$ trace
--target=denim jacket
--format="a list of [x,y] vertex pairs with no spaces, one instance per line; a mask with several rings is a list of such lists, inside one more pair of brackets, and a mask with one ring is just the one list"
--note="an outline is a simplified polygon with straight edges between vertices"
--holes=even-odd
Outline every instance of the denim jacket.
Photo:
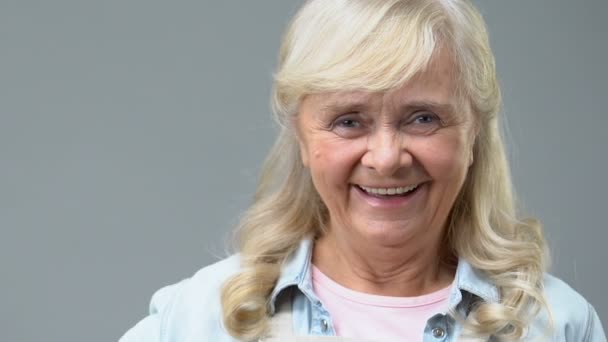
[[[237,273],[240,267],[238,254],[201,269],[191,278],[161,289],[153,295],[150,306],[150,314],[127,332],[118,342],[208,342],[236,342],[222,327],[220,295],[221,286],[229,277]],[[562,281],[550,275],[546,275],[544,281],[544,291],[552,315],[554,327],[547,336],[548,314],[542,311],[530,324],[525,341],[607,342],[600,320],[594,309],[583,297]],[[311,269],[311,256],[313,241],[303,240],[299,247],[286,263],[271,295],[270,308],[272,314],[278,296],[288,289],[296,289],[292,293],[293,328],[296,335],[308,335],[331,336],[335,335],[330,315],[312,290]],[[449,298],[449,308],[464,313],[474,300],[496,302],[500,299],[498,289],[491,281],[465,261],[460,259]],[[447,314],[438,314],[428,320],[424,333],[424,341],[458,341],[462,328],[460,323]]]

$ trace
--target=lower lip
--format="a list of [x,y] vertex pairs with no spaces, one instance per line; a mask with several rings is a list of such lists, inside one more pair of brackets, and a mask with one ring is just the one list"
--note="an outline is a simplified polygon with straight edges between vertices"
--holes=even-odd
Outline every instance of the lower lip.
[[412,201],[416,199],[423,190],[427,183],[423,183],[418,185],[416,189],[404,195],[390,196],[375,196],[368,193],[363,190],[359,187],[354,185],[352,186],[356,193],[364,199],[369,205],[373,207],[384,208],[402,208],[407,205]]

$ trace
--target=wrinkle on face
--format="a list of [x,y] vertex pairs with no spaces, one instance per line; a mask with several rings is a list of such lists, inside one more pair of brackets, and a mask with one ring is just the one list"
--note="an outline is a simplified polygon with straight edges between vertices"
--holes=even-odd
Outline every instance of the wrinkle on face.
[[[328,232],[316,241],[321,269],[339,282],[363,289],[398,286],[398,291],[390,293],[407,293],[408,284],[420,288],[436,275],[446,221],[467,174],[476,131],[475,119],[468,106],[464,109],[456,95],[451,62],[444,55],[429,65],[428,70],[405,84],[385,92],[345,91],[311,94],[305,97],[300,104],[297,121],[303,162],[309,169],[316,189],[329,212]],[[396,209],[369,204],[360,186],[392,187],[419,185],[419,191],[414,200]]]

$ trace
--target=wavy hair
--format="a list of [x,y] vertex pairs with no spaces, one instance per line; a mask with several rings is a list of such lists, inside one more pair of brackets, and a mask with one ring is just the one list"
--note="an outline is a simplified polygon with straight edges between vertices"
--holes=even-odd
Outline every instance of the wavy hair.
[[340,90],[386,91],[402,85],[425,69],[439,49],[448,49],[457,70],[457,96],[472,109],[479,127],[473,150],[474,161],[448,219],[445,241],[452,254],[467,261],[490,278],[500,290],[500,303],[477,303],[466,317],[454,317],[463,321],[465,333],[472,337],[494,336],[499,339],[515,340],[524,336],[530,318],[547,306],[543,294],[543,275],[546,267],[547,251],[540,224],[532,219],[518,220],[508,163],[499,125],[501,98],[494,62],[484,21],[469,0],[311,0],[306,2],[292,20],[283,38],[273,90],[272,105],[281,131],[264,164],[252,205],[244,214],[237,230],[242,264],[241,271],[225,283],[222,290],[223,323],[229,333],[237,339],[251,340],[267,333],[269,314],[269,296],[277,281],[282,264],[303,238],[321,235],[329,214],[312,183],[310,174],[302,164],[293,122],[301,99],[308,94]]

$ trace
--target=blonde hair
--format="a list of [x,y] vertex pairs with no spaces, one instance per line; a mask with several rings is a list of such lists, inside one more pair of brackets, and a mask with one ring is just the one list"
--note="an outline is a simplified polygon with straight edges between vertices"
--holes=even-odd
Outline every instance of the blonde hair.
[[242,260],[242,271],[224,284],[222,291],[223,321],[228,332],[237,339],[247,340],[262,336],[266,332],[269,316],[269,296],[279,276],[281,265],[302,239],[321,235],[328,213],[313,185],[308,171],[302,164],[292,122],[301,99],[307,94],[339,90],[362,89],[372,91],[385,91],[403,84],[424,70],[440,48],[448,49],[458,72],[458,96],[470,105],[479,125],[479,133],[474,144],[474,161],[450,215],[446,233],[446,241],[451,253],[485,273],[497,286],[501,294],[500,303],[477,302],[467,317],[455,317],[463,321],[466,334],[472,337],[494,336],[500,339],[514,340],[522,337],[531,318],[546,306],[542,291],[546,257],[546,247],[539,222],[532,220],[518,220],[507,159],[499,128],[500,93],[494,63],[483,18],[468,0],[312,0],[306,2],[293,19],[283,39],[272,98],[275,115],[280,125],[280,133],[263,167],[253,203],[243,217],[239,227],[239,248]]

